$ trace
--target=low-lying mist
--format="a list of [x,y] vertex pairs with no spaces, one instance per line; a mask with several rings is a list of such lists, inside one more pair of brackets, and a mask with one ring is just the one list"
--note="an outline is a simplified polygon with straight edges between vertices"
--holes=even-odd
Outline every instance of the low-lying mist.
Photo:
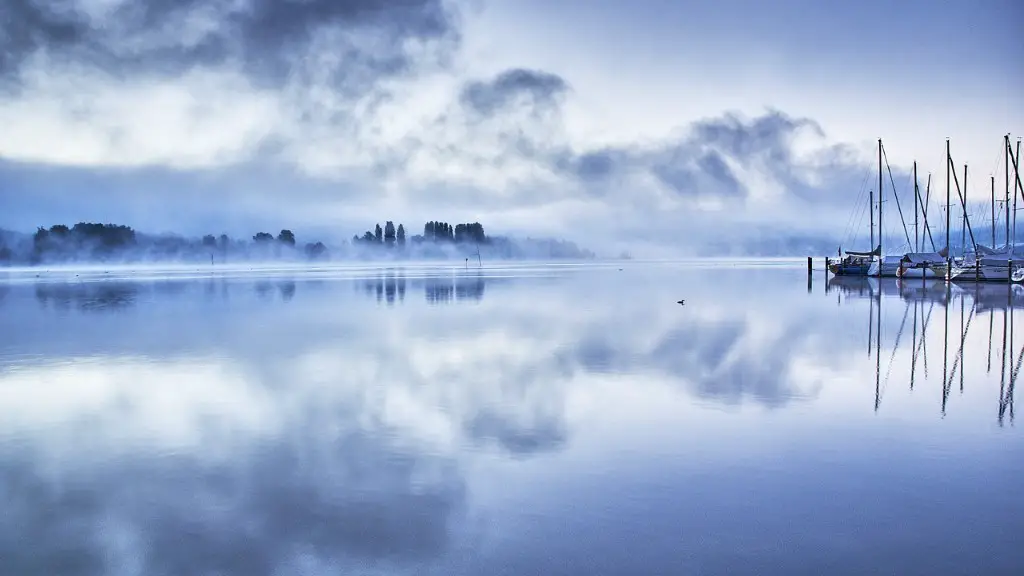
[[345,241],[323,242],[319,240],[305,241],[286,228],[275,235],[268,232],[258,232],[251,238],[233,238],[225,234],[191,238],[175,234],[144,234],[124,225],[80,223],[73,226],[57,225],[38,229],[33,235],[0,230],[0,265],[23,266],[86,264],[184,264],[297,263],[351,261],[450,261],[478,263],[487,260],[592,259],[596,254],[569,241],[550,238],[517,238],[485,235],[482,226],[477,223],[452,226],[441,222],[428,222],[422,234],[407,238],[401,224],[396,228],[390,221],[385,226]]

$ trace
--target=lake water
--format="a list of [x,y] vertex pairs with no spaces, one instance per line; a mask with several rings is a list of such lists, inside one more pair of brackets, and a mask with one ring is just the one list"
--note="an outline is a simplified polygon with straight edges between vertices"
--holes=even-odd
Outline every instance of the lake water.
[[1024,435],[1014,421],[1013,391],[1024,348],[1024,291],[870,279],[836,282],[792,264],[621,263],[603,265],[409,266],[390,268],[34,272],[0,275],[0,573],[14,575],[143,574],[147,575],[412,574],[449,575],[920,574],[1024,574]]

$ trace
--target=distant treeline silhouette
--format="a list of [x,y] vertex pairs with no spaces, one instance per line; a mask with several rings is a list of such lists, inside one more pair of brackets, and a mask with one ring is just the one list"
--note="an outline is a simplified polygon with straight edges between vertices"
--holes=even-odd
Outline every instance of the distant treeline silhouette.
[[33,265],[78,262],[156,262],[165,261],[223,263],[227,262],[269,260],[384,259],[470,259],[480,254],[482,259],[561,258],[593,258],[594,254],[566,241],[554,239],[516,239],[487,236],[480,222],[452,224],[441,221],[428,221],[423,226],[423,233],[408,237],[404,224],[387,221],[383,227],[377,223],[373,230],[353,237],[351,241],[329,246],[319,240],[300,244],[294,232],[286,228],[275,234],[261,230],[250,238],[233,238],[225,234],[207,234],[199,238],[189,238],[175,234],[144,234],[124,225],[81,222],[72,226],[61,224],[38,228],[32,235],[0,230],[0,265],[23,264]]
[[276,236],[266,232],[258,232],[251,241],[234,239],[225,234],[218,236],[208,234],[199,239],[190,239],[175,235],[147,235],[138,233],[129,226],[81,222],[71,227],[59,223],[48,228],[39,227],[33,235],[25,254],[18,254],[4,243],[0,244],[0,261],[24,260],[32,264],[76,261],[145,260],[226,260],[229,256],[246,259],[251,258],[281,257],[286,255],[303,256],[309,259],[325,257],[328,249],[322,242],[311,242],[298,249],[294,232],[284,229]]
[[[422,235],[414,235],[411,239],[412,243],[419,244],[426,242],[474,243],[479,244],[487,243],[489,239],[485,235],[483,226],[479,222],[458,224],[454,226],[446,222],[431,221],[424,224],[424,230]],[[397,228],[392,221],[386,221],[383,229],[378,222],[373,231],[367,230],[362,236],[354,235],[352,239],[353,243],[367,245],[375,244],[390,247],[403,247],[406,243],[406,232],[403,224],[399,223]]]

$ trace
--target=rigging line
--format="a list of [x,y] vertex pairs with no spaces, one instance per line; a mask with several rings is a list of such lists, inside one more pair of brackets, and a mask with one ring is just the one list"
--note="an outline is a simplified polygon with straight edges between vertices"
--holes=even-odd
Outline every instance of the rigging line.
[[966,323],[966,326],[961,336],[961,344],[953,363],[949,376],[947,387],[951,386],[952,382],[962,358],[967,334],[969,330],[971,322],[974,316],[975,308],[972,307]]
[[932,312],[934,308],[934,302],[931,302],[926,316],[922,327],[921,338],[919,349],[919,353],[923,351],[924,373],[925,380],[928,378],[928,370],[926,340],[925,336]]
[[[846,239],[849,234],[851,230],[852,223],[857,213],[857,208],[849,212],[847,221],[845,225],[842,233],[840,237],[841,241]],[[859,206],[859,195],[858,198],[858,203],[854,206]]]
[[905,328],[906,322],[910,308],[909,302],[905,308],[905,309],[901,324],[896,336],[892,354],[888,365],[885,378],[882,384],[882,393],[884,391],[891,372],[892,366],[899,344],[903,332]]
[[[896,201],[897,208],[899,213],[908,245],[912,245],[906,225],[896,189],[894,181],[884,148],[884,145],[881,145],[882,151],[893,190],[894,197]],[[880,198],[881,200],[881,193]]]
[[976,242],[970,220],[966,215],[967,210],[965,197],[966,191],[961,191],[955,167],[951,156],[947,156],[947,166],[951,168],[950,173],[953,178],[953,182],[956,187],[958,197],[960,201],[961,207],[964,213],[964,220],[966,227],[961,229],[962,244],[965,245],[961,247],[962,251],[966,248],[966,244],[963,232],[966,230],[970,235],[972,246],[974,246],[976,251],[977,242]]
[[996,155],[996,161],[994,164],[994,168],[990,171],[990,175],[994,175],[998,173],[998,168],[1002,166],[1003,158],[1002,159],[1003,153],[1002,146],[1000,146],[1000,150]]
[[[1010,386],[1013,387],[1020,372],[1022,364],[1022,361],[1024,361],[1024,348],[1022,348],[1019,356],[1017,362],[1016,367],[1013,371],[1011,375]],[[1011,359],[1012,357],[1012,350],[1011,352]]]
[[[928,222],[927,214],[928,212],[928,207],[930,200],[930,191],[931,173],[929,173],[927,179],[925,203],[922,215],[924,222],[925,229],[932,247],[932,251],[936,252],[934,240]],[[918,195],[919,193],[919,187],[918,189]]]
[[[871,202],[859,202],[858,204],[860,207],[859,211],[855,212],[856,219],[853,225],[844,236],[844,239],[850,240],[852,245],[856,244],[861,232],[856,232],[862,229],[862,225],[866,211],[871,209]],[[862,190],[861,198],[864,199],[864,195]]]
[[853,232],[855,225],[859,226],[860,221],[854,222],[855,218],[862,218],[863,209],[862,200],[864,196],[866,183],[869,176],[869,172],[865,171],[864,177],[862,178],[855,206],[860,207],[851,212],[848,221],[841,237],[842,240],[848,240]]

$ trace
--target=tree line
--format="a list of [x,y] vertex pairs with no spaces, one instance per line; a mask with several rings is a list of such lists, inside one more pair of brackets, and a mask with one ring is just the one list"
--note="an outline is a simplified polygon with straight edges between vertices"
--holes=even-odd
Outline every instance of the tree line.
[[100,260],[123,258],[140,260],[155,259],[226,259],[228,255],[250,257],[282,256],[289,253],[315,259],[327,257],[328,249],[324,243],[317,241],[298,246],[295,235],[291,230],[283,229],[276,236],[267,232],[258,232],[250,241],[230,238],[227,234],[218,235],[207,234],[199,240],[189,239],[175,235],[149,235],[139,234],[129,226],[81,222],[70,227],[61,223],[47,227],[38,227],[24,253],[18,254],[7,245],[0,245],[0,262],[9,262],[19,258],[33,264],[45,261]]
[[[34,264],[45,262],[68,262],[78,260],[180,260],[209,261],[275,257],[304,257],[311,260],[331,257],[324,242],[316,241],[300,245],[291,229],[282,229],[277,235],[261,230],[249,239],[237,239],[224,234],[207,234],[195,240],[172,234],[157,235],[140,233],[125,225],[80,222],[72,226],[61,224],[38,228],[31,236],[10,233],[0,234],[0,264],[19,262]],[[405,225],[388,221],[352,238],[353,246],[405,247],[408,242],[412,244],[493,244],[480,222],[452,224],[437,220],[425,222],[422,233],[408,237]]]
[[[415,235],[410,238],[411,242],[417,244],[428,242],[437,243],[446,242],[459,244],[468,243],[484,244],[489,242],[483,227],[479,222],[469,223],[461,223],[454,226],[446,222],[436,221],[429,221],[424,224],[422,235]],[[373,231],[367,230],[362,236],[354,235],[352,239],[354,244],[373,245],[380,245],[390,247],[396,246],[401,247],[406,244],[406,231],[403,224],[399,223],[396,228],[393,221],[387,221],[382,229],[380,223],[376,224]]]

